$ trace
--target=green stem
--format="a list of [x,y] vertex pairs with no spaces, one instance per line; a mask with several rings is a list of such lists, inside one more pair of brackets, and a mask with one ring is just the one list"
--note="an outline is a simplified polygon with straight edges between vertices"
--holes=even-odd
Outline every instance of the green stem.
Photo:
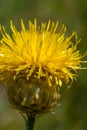
[[35,116],[27,116],[26,124],[27,130],[33,130],[35,122]]

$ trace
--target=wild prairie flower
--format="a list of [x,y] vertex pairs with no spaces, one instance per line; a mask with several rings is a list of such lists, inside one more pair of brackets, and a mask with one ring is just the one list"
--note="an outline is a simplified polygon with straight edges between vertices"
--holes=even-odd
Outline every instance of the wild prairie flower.
[[1,28],[2,38],[0,41],[0,79],[4,82],[6,83],[7,87],[8,96],[9,100],[13,106],[17,109],[26,113],[33,114],[38,114],[50,111],[55,107],[59,100],[60,95],[59,94],[59,89],[61,85],[62,87],[62,82],[64,82],[68,84],[70,80],[73,81],[77,75],[77,70],[82,68],[81,67],[81,60],[83,56],[81,55],[79,50],[77,50],[77,46],[80,41],[81,40],[78,40],[76,32],[74,32],[69,36],[65,37],[66,27],[63,25],[61,28],[58,32],[58,34],[56,31],[58,26],[58,22],[54,23],[49,21],[48,24],[44,23],[41,24],[41,27],[38,27],[37,24],[36,20],[32,24],[30,20],[29,23],[29,27],[27,30],[24,25],[23,20],[21,20],[21,31],[18,31],[11,21],[11,22],[10,26],[12,31],[12,35],[10,36],[6,31],[3,25]]

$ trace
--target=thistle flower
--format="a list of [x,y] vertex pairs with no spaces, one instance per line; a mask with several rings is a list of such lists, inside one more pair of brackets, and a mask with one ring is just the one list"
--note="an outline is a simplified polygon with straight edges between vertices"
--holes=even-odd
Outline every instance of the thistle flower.
[[79,50],[77,50],[77,46],[80,41],[81,40],[78,40],[76,32],[74,32],[69,36],[65,37],[66,28],[63,24],[59,31],[58,29],[58,33],[56,32],[58,27],[58,22],[54,23],[49,21],[48,24],[44,23],[41,24],[41,28],[37,26],[37,22],[35,19],[34,23],[29,22],[29,28],[27,29],[26,30],[25,26],[22,19],[21,22],[21,31],[18,31],[11,21],[11,22],[10,26],[12,31],[12,35],[10,36],[6,31],[4,27],[5,26],[1,26],[2,39],[0,41],[0,80],[6,83],[6,87],[8,95],[9,100],[13,107],[25,113],[32,114],[40,114],[45,112],[52,111],[57,104],[59,100],[60,96],[59,93],[59,89],[62,85],[62,81],[69,85],[70,80],[73,81],[77,75],[77,70],[82,68],[81,65],[82,60],[83,56],[81,55]]

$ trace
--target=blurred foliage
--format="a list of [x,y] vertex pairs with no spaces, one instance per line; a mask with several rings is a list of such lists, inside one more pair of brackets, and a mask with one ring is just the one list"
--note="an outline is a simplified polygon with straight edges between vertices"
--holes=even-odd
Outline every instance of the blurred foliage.
[[[79,43],[79,47],[82,53],[84,53],[87,49],[87,0],[0,0],[0,24],[3,24],[7,29],[9,32],[9,21],[12,19],[15,25],[19,27],[20,23],[20,20],[22,17],[26,25],[29,19],[33,21],[34,18],[37,18],[39,25],[42,21],[46,21],[46,22],[50,19],[55,21],[58,20],[60,24],[64,23],[67,27],[67,31],[69,34],[73,31],[77,31],[79,36],[82,40],[80,44]],[[79,71],[79,76],[76,82],[72,84],[72,86],[69,90],[67,87],[63,87],[61,91],[61,98],[60,102],[53,113],[49,113],[42,116],[37,119],[35,126],[35,130],[83,130],[87,130],[87,79],[87,70],[82,70],[84,71]],[[24,130],[25,128],[25,123],[23,119],[20,115],[18,111],[12,109],[7,99],[6,93],[3,87],[0,87],[0,130],[13,130],[17,129],[20,130]]]

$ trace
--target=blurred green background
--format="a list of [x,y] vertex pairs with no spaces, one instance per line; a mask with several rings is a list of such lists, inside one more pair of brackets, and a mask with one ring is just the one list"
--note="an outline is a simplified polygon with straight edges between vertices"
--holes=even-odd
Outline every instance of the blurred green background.
[[[9,32],[9,21],[12,19],[14,23],[18,28],[20,24],[20,20],[22,17],[26,25],[27,24],[29,19],[33,21],[34,18],[37,18],[39,24],[43,21],[47,22],[50,19],[55,21],[58,20],[60,24],[64,23],[66,25],[68,34],[69,33],[70,35],[72,31],[76,31],[78,32],[78,36],[82,39],[81,44],[80,42],[79,47],[82,53],[84,53],[87,49],[87,0],[0,0],[0,24],[3,24]],[[59,103],[54,112],[55,113],[49,113],[44,115],[37,119],[34,130],[87,130],[87,70],[81,70],[83,71],[79,71],[79,77],[78,77],[76,82],[73,83],[71,88],[69,89],[66,87],[62,87],[61,94],[61,99]],[[12,109],[7,99],[5,88],[4,89],[1,85],[0,90],[0,130],[16,130],[14,129],[21,130],[25,130],[25,123],[18,111]]]

